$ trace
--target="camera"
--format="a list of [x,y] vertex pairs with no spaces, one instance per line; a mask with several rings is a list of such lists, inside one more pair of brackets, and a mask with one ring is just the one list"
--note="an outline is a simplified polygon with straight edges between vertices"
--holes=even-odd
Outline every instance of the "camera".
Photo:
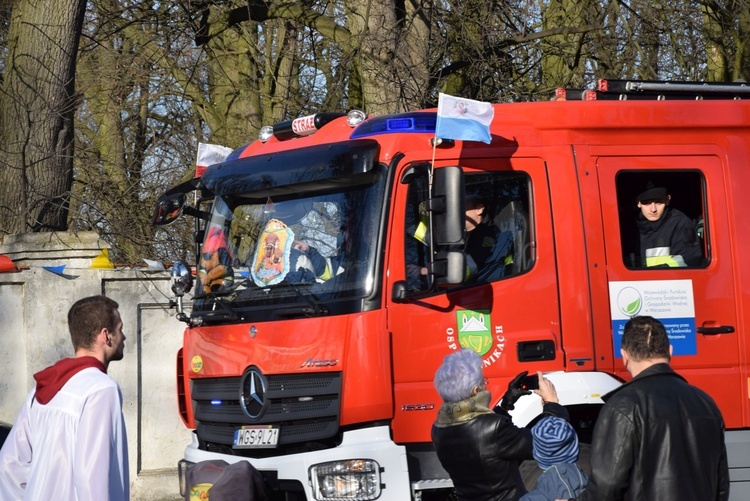
[[534,374],[532,375],[528,375],[523,377],[520,382],[520,388],[524,390],[532,390],[539,389],[539,383],[538,374]]

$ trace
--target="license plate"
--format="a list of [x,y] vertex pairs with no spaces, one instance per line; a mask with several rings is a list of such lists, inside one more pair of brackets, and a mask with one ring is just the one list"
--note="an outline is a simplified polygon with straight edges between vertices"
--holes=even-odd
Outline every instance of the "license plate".
[[278,444],[278,439],[280,428],[269,425],[260,425],[256,426],[243,426],[235,431],[233,443],[233,448],[239,449],[248,448],[275,448]]

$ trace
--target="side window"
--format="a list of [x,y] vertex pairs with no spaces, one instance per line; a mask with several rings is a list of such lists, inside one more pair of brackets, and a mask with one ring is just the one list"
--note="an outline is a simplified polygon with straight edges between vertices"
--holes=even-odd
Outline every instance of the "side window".
[[429,221],[426,206],[428,195],[428,180],[427,175],[416,175],[410,179],[407,197],[406,218],[405,227],[406,231],[405,240],[405,256],[407,289],[412,292],[428,290],[428,283],[427,268],[429,261]]
[[[522,273],[531,267],[531,230],[529,222],[531,182],[528,174],[512,171],[491,173],[465,173],[466,228],[464,252],[467,260],[466,283],[480,283],[493,281]],[[407,287],[413,291],[424,291],[430,287],[427,269],[430,253],[428,219],[425,207],[427,195],[427,176],[416,176],[410,180],[406,213],[405,255],[407,266]]]
[[623,259],[625,266],[632,269],[679,267],[705,267],[710,260],[708,240],[709,234],[705,208],[705,178],[699,170],[674,170],[622,171],[617,174],[616,181]]

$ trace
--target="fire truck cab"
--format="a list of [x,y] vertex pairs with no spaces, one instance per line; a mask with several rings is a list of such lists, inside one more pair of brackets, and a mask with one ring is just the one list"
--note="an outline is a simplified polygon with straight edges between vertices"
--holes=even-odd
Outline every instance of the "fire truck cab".
[[[261,139],[239,148],[194,179],[167,192],[157,203],[154,224],[167,225],[185,213],[196,218],[196,287],[188,264],[176,262],[173,273],[179,318],[188,324],[177,360],[179,410],[186,425],[195,430],[180,469],[203,460],[249,461],[263,476],[272,499],[298,500],[371,499],[408,500],[440,495],[452,485],[431,447],[430,430],[441,402],[431,381],[446,354],[464,346],[482,355],[489,389],[497,401],[518,372],[542,370],[554,383],[582,442],[589,440],[604,395],[629,378],[618,353],[623,324],[634,315],[653,315],[666,324],[674,350],[671,367],[712,396],[724,415],[733,500],[750,498],[750,344],[747,338],[750,301],[750,266],[742,256],[750,244],[750,166],[750,105],[748,88],[738,85],[603,81],[597,91],[560,90],[553,101],[495,105],[491,144],[435,138],[436,110],[372,117],[357,113],[323,113],[263,130]],[[640,246],[637,195],[652,184],[669,190],[669,210],[678,210],[693,222],[701,257],[674,265],[648,266]],[[531,426],[541,413],[541,400],[535,394],[521,398],[513,415],[518,426]],[[190,313],[181,298],[193,291]]]

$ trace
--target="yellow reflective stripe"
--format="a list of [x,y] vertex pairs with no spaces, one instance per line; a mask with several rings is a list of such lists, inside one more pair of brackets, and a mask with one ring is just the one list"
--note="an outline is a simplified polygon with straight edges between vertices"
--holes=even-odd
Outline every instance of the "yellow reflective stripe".
[[326,265],[325,270],[318,278],[324,281],[326,281],[334,277],[332,270],[331,269],[331,263],[329,258],[324,258],[326,262]]
[[646,257],[646,263],[647,267],[652,267],[661,265],[665,264],[671,267],[680,267],[680,265],[673,259],[671,255],[663,256]]
[[319,278],[324,281],[326,281],[332,278],[334,276],[333,275],[328,265],[326,265],[326,268],[324,273],[317,278]]
[[426,245],[426,236],[428,228],[426,223],[421,220],[415,231],[414,236],[417,240]]

